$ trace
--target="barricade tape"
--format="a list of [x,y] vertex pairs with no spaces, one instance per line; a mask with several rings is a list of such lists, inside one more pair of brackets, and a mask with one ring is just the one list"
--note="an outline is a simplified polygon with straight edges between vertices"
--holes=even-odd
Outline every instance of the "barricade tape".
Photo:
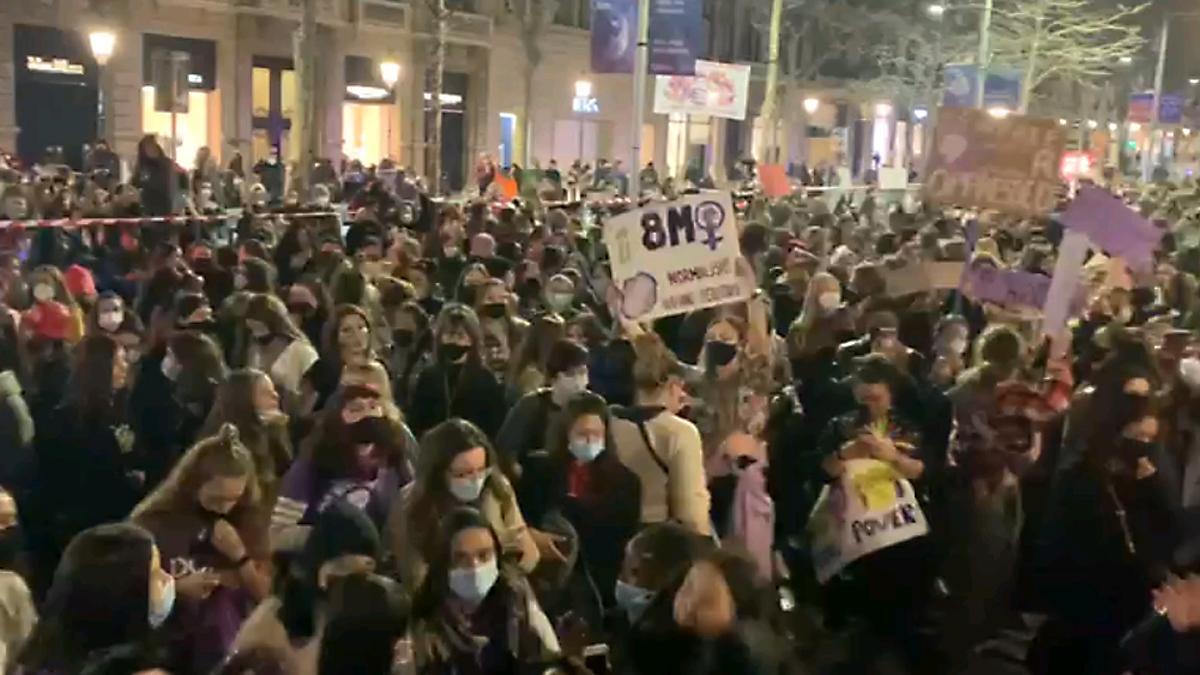
[[[245,214],[241,210],[220,215],[177,215],[157,217],[88,218],[33,219],[29,220],[0,220],[0,230],[16,227],[30,228],[57,228],[70,229],[88,226],[135,225],[140,226],[155,224],[180,224],[200,222],[222,222],[239,219]],[[310,218],[335,216],[340,218],[341,214],[335,211],[326,212],[280,213],[273,212],[254,214],[260,217],[299,218]]]

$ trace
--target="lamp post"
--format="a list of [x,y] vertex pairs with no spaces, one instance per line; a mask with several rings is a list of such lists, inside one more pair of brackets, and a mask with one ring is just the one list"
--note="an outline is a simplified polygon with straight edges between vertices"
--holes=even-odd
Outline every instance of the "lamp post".
[[401,65],[394,61],[388,60],[380,63],[379,68],[381,79],[385,85],[392,93],[393,98],[392,105],[392,109],[388,115],[387,132],[387,148],[385,156],[390,158],[392,150],[392,130],[396,113],[399,108],[395,99],[395,86],[399,80],[401,71]]
[[115,33],[105,30],[95,30],[89,33],[89,43],[92,54],[98,66],[97,79],[97,140],[106,138],[108,115],[108,103],[105,96],[106,82],[106,72],[105,68],[115,51],[116,39]]
[[[585,101],[591,98],[592,92],[592,82],[582,79],[575,82],[574,87],[575,101]],[[584,155],[584,143],[585,139],[584,128],[584,118],[582,110],[583,106],[576,106],[580,111],[578,115],[579,135],[579,157],[581,168],[583,163]]]

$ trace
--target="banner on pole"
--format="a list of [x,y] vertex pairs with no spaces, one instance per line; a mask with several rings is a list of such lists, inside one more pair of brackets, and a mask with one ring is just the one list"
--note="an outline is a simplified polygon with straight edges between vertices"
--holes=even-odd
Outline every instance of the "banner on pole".
[[818,582],[823,584],[857,559],[928,533],[928,523],[910,482],[901,476],[889,465],[876,459],[855,459],[844,462],[845,470],[841,478],[823,488],[810,516],[807,528],[811,539],[811,553]]
[[645,0],[650,2],[649,12],[650,16],[648,33],[649,73],[659,75],[692,75],[696,73],[698,58],[705,52],[703,0]]
[[[1154,104],[1154,93],[1151,91],[1134,93],[1129,96],[1127,121],[1145,124],[1150,122]],[[1183,119],[1183,112],[1185,105],[1183,95],[1176,93],[1163,93],[1159,114],[1159,122],[1165,124],[1180,124]]]
[[[949,64],[944,67],[944,85],[942,105],[946,107],[972,108],[976,105],[975,101],[978,84],[977,75],[977,67],[973,64]],[[992,68],[987,74],[984,91],[984,108],[1001,107],[1011,110],[1019,109],[1022,80],[1022,73],[1017,70],[1001,70]]]
[[633,73],[637,38],[637,0],[593,0],[591,20],[591,70],[595,73],[613,73],[628,74]]
[[745,299],[749,294],[739,278],[740,266],[745,264],[741,257],[733,207],[729,192],[704,192],[669,202],[655,203],[610,219],[604,227],[604,238],[612,264],[612,282],[609,301],[630,320],[654,319]]
[[698,60],[695,64],[695,76],[656,76],[653,111],[657,114],[701,114],[740,120],[744,120],[746,111],[751,67],[747,66]]
[[923,191],[926,200],[934,204],[955,205],[997,210],[1021,216],[1039,215],[1049,212],[1057,203],[1060,184],[1059,164],[1065,143],[1065,132],[1055,121],[1011,115],[997,119],[983,110],[960,108],[942,108],[939,113]]

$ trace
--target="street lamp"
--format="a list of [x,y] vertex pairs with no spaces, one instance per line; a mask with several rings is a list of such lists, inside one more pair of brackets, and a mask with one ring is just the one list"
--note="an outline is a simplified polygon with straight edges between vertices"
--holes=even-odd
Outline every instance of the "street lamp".
[[395,97],[395,86],[399,80],[401,71],[401,65],[394,61],[388,60],[380,63],[379,66],[380,77],[384,84],[393,93],[393,109],[388,116],[387,133],[387,145],[386,156],[390,157],[393,139],[392,129],[397,108]]
[[820,101],[816,98],[810,97],[803,100],[803,110],[808,114],[814,114],[818,109],[820,105]]
[[1089,129],[1096,129],[1098,126],[1098,122],[1095,120],[1087,120],[1087,125]]
[[926,6],[926,13],[931,17],[937,19],[942,18],[946,11],[946,6],[939,3],[934,3]]
[[1132,56],[1124,55],[1119,58],[1119,62],[1124,65],[1128,65],[1132,63],[1133,59]]
[[107,107],[105,98],[105,67],[111,59],[115,51],[116,39],[115,33],[105,30],[95,30],[89,33],[89,43],[92,54],[98,66],[97,79],[97,140],[104,139],[107,123]]
[[891,114],[893,109],[890,103],[881,102],[876,104],[874,109],[876,117],[889,117]]
[[[591,98],[592,94],[592,84],[589,80],[581,79],[575,82],[574,87],[575,96],[577,101],[584,101]],[[585,129],[584,125],[583,110],[587,110],[587,106],[577,104],[576,108],[580,111],[578,120],[579,132],[579,156],[580,166],[582,167],[584,156]]]

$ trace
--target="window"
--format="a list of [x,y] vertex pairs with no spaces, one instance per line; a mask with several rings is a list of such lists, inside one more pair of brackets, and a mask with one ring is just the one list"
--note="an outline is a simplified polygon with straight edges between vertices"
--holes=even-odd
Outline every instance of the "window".
[[476,13],[474,0],[446,0],[445,5],[447,10],[453,12]]
[[558,25],[586,29],[590,29],[590,17],[591,7],[590,2],[582,0],[560,0],[554,18],[554,23]]

